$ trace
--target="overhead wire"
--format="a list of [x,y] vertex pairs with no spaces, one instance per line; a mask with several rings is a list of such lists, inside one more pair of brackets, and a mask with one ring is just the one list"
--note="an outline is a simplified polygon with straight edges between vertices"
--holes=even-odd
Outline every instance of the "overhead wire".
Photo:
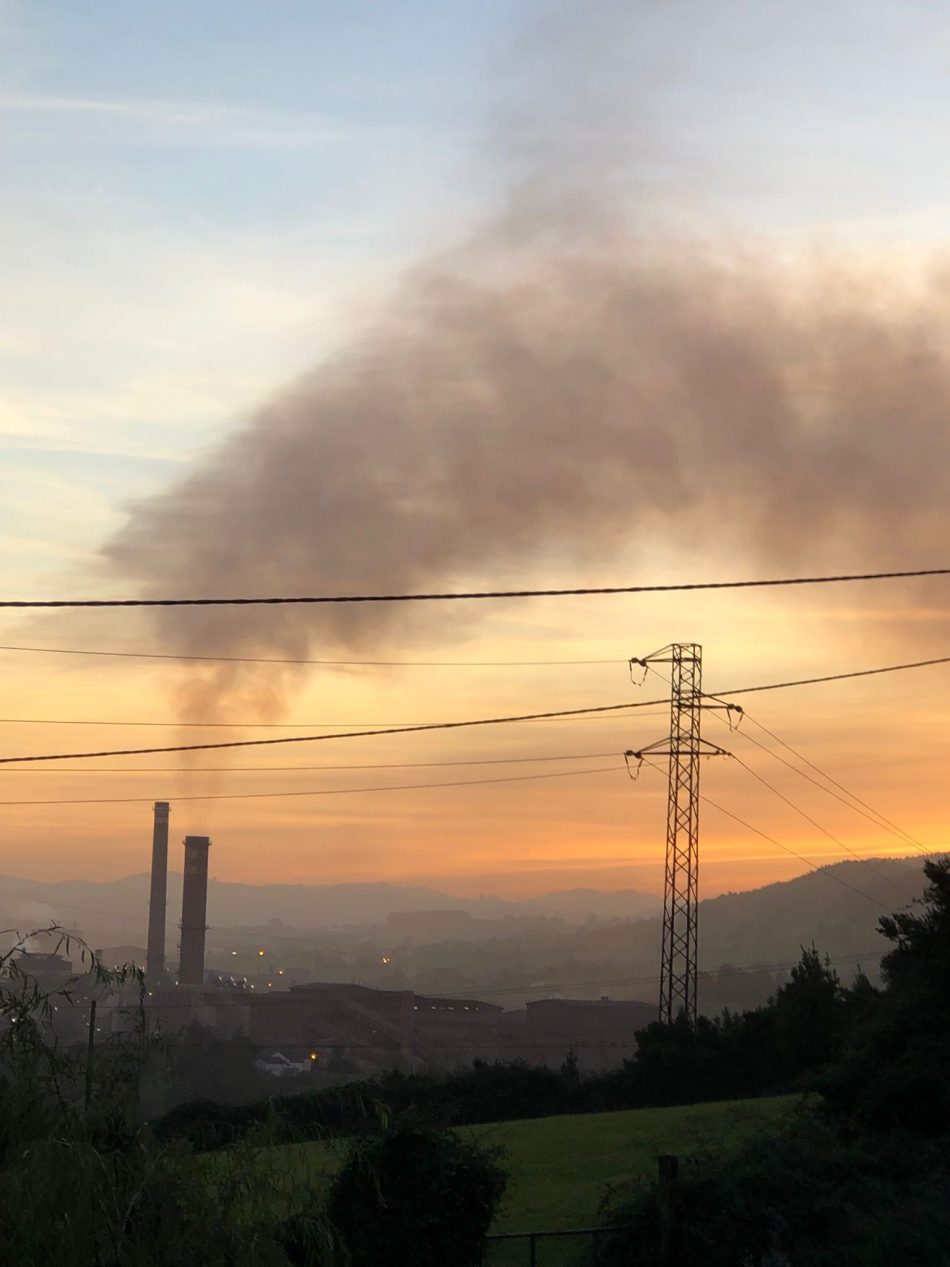
[[604,759],[618,755],[615,750],[607,752],[520,757],[407,762],[302,765],[282,766],[271,765],[259,766],[183,766],[101,767],[89,766],[76,768],[53,766],[27,767],[22,773],[68,774],[163,773],[185,774],[222,773],[232,774],[265,772],[276,773],[324,771],[340,771],[506,765],[579,760]]
[[[897,837],[912,845],[925,854],[931,852],[918,840],[857,795],[848,788],[763,724],[759,719],[744,711],[745,719],[761,730],[803,763],[841,791],[852,803],[851,808],[867,817],[869,821],[876,822]],[[781,760],[792,769],[797,768],[763,744],[759,744],[764,750],[771,751],[776,760]],[[821,788],[822,784],[810,778],[805,771],[797,770],[801,777],[809,779]],[[755,744],[759,742],[743,731],[746,738]],[[823,788],[829,795],[836,796],[835,792],[830,788]],[[839,796],[843,804],[850,804]]]
[[609,705],[589,706],[585,708],[447,722],[429,723],[406,726],[396,726],[302,736],[283,736],[278,738],[218,741],[199,744],[167,745],[141,748],[58,754],[43,754],[13,757],[0,757],[0,764],[133,755],[149,755],[158,753],[213,750],[282,745],[352,738],[360,738],[437,731],[506,724],[562,717],[617,713],[659,704],[667,701],[641,701]]
[[[148,747],[0,757],[0,764],[5,764],[134,755],[148,755],[170,752],[200,751],[381,736],[545,720],[625,713],[632,710],[669,704],[670,698],[665,698],[575,709],[449,722],[439,722],[381,727],[314,735],[176,745],[165,745]],[[950,663],[949,656],[870,669],[703,693],[703,698],[716,698],[726,695],[734,696],[872,676],[941,664]]]
[[[657,984],[661,978],[656,974],[625,977],[551,981],[521,986],[487,987],[479,991],[463,990],[454,992],[450,995],[429,994],[425,989],[411,987],[417,998],[424,1000],[431,998],[443,1000],[447,1002],[468,1000],[489,1002],[491,998],[504,995],[523,995],[543,990],[592,989],[608,986]],[[739,967],[721,964],[718,970],[700,971],[699,977],[712,978],[725,967],[737,974],[749,976],[761,972],[771,973],[791,970],[800,961],[783,961]],[[876,949],[859,953],[827,957],[830,964],[873,962],[882,958],[890,951]],[[189,1008],[191,1003],[172,1001],[157,1005],[161,1008],[178,1007]],[[347,983],[325,982],[320,985],[344,987]],[[373,985],[368,988],[387,993],[386,986]],[[285,991],[275,990],[262,992],[279,997]],[[614,1000],[618,1002],[639,1002],[639,1000]],[[219,975],[226,978],[229,974],[222,971]]]
[[[721,805],[703,793],[699,793],[699,799],[721,813],[737,822],[742,826],[805,864],[812,871],[821,873],[884,910],[889,911],[888,907],[876,898],[831,871],[826,867],[817,864]],[[641,758],[643,764],[661,774],[665,774],[661,766],[645,758]]]
[[[309,790],[296,790],[272,792],[190,794],[175,797],[175,802],[290,798],[344,795],[394,791],[449,788],[542,780],[623,771],[625,767],[619,764],[615,766],[537,774],[443,782]],[[153,803],[154,797],[124,797],[2,800],[0,806],[7,807],[16,806]]]
[[[276,723],[251,721],[225,722],[164,721],[81,718],[53,718],[18,717],[14,718],[0,718],[0,725],[46,725],[96,727],[184,729],[283,730],[312,729],[327,726],[341,727],[376,726],[389,726],[397,728],[423,727],[428,724],[404,721],[326,721],[302,723]],[[576,721],[599,720],[595,716],[558,714],[523,719],[527,721]],[[618,711],[624,708],[641,708],[638,703],[617,706]]]
[[[662,978],[657,974],[650,975],[547,982],[532,985],[490,988],[480,991],[478,995],[522,994],[541,989],[570,989],[633,984],[657,984]],[[788,970],[796,966],[798,961],[783,961],[739,967],[731,965],[720,965],[720,970],[726,966],[738,973],[749,974],[762,971],[771,972]],[[839,963],[869,961],[889,953],[886,949],[867,951],[855,954],[830,957],[831,964]],[[473,992],[462,991],[451,994],[453,999],[477,997]],[[714,971],[700,971],[700,977],[714,975]],[[655,917],[645,917],[659,921],[660,917],[658,913]]]
[[[734,752],[726,754],[737,762],[748,773],[840,848],[909,900],[913,902],[914,896],[879,869],[869,860],[864,858],[795,802],[783,793]],[[744,739],[748,739],[771,755],[778,756],[764,745],[760,744],[713,710],[713,716],[732,733],[741,734]],[[645,660],[644,666],[648,672],[659,678],[672,689],[672,679]],[[713,697],[723,701],[727,709],[731,706],[722,698],[732,692],[724,692]],[[778,757],[786,766],[791,764]],[[745,711],[741,709],[741,717],[746,716]],[[711,698],[706,694],[702,698]]]
[[703,693],[703,698],[714,698],[727,695],[731,696],[777,690],[874,676],[939,665],[950,664],[950,655],[913,662],[909,662],[875,668],[797,679],[751,687],[743,687]]
[[805,864],[813,871],[824,875],[874,904],[888,913],[890,909],[886,904],[847,881],[825,866],[819,865],[748,822],[703,794],[699,798],[718,811]]
[[732,752],[731,757],[755,779],[850,856],[887,883],[909,901],[914,901],[914,896],[879,869],[868,859],[864,858],[801,807],[736,754]]
[[[865,818],[880,830],[882,829],[904,844],[910,844],[926,855],[931,852],[921,843],[910,836],[901,829],[873,811],[848,799],[849,794],[842,795],[783,757],[772,748],[758,740],[746,730],[737,732],[746,740],[781,764],[849,809]],[[744,719],[753,720],[749,714],[743,713]],[[782,741],[776,736],[777,743]]]
[[622,657],[598,659],[461,660],[364,660],[267,657],[150,652],[97,649],[50,647],[5,644],[0,646],[0,652],[14,652],[166,661],[342,667],[440,667],[463,668],[522,667],[615,666],[625,663]]
[[[566,595],[661,592],[704,589],[744,588],[771,585],[798,585],[950,574],[950,569],[928,569],[919,571],[802,578],[787,578],[755,581],[702,583],[687,585],[586,588],[569,590],[491,591],[451,594],[391,595],[251,599],[95,600],[70,600],[38,602],[0,602],[0,607],[96,607],[242,605],[252,604],[417,601],[474,598],[534,597]],[[195,745],[176,745],[163,747],[13,758],[0,758],[1,763],[71,759],[254,746],[267,744],[361,737],[377,734],[396,733],[558,718],[579,717],[668,703],[668,699],[636,703],[604,706],[595,709],[563,710],[550,713],[446,723],[430,723],[394,726],[383,730],[357,732],[349,734],[283,737],[279,739],[242,741]],[[315,791],[247,794],[216,794],[177,799],[251,799],[256,797],[330,795],[367,791],[409,790],[417,788],[462,786],[501,782],[509,782],[607,772],[624,767],[604,767],[597,770],[566,771],[548,775],[526,775],[495,779],[354,789],[324,789]],[[717,694],[736,695],[844,680],[950,663],[950,656],[871,669],[727,690]],[[88,652],[49,648],[6,647],[0,649],[44,651],[59,654],[117,655],[126,658],[171,659],[209,659],[245,662],[351,664],[359,663],[381,665],[409,664],[413,662],[392,662],[288,661],[230,657],[169,656],[156,653]],[[704,795],[700,798],[722,813],[802,862],[814,871],[820,871],[852,891],[886,909],[878,900],[783,844]],[[846,846],[739,759],[743,767],[850,853]],[[82,801],[6,802],[2,804],[37,804],[116,803],[120,800],[134,801],[151,798],[99,798]],[[614,661],[566,661],[497,662],[454,662],[457,667],[464,663],[485,667],[491,664],[521,665],[547,663],[614,663]],[[849,796],[854,795],[799,754],[794,754],[838,786]],[[68,724],[110,724],[165,725],[169,723],[73,723]],[[794,753],[794,749],[773,735],[777,741]],[[449,664],[453,662],[414,662],[420,664]],[[415,763],[420,764],[483,764],[458,762],[454,763]],[[853,797],[873,813],[877,813],[858,798]],[[191,723],[216,727],[217,723]],[[23,723],[31,719],[6,719]],[[902,836],[907,835],[898,828],[894,828]],[[544,760],[559,758],[534,758]]]
[[[543,982],[522,986],[489,987],[479,991],[459,991],[453,993],[452,998],[476,998],[484,994],[521,994],[533,992],[537,990],[589,988],[617,985],[651,983],[659,982],[660,977],[656,974],[648,976],[626,976],[619,978],[604,978],[566,981]],[[57,896],[51,899],[38,895],[22,894],[21,899],[56,909],[76,910],[119,920],[127,919],[128,911],[109,911],[63,901]],[[750,965],[746,967],[729,966],[733,971],[745,974],[761,971],[778,971],[792,968],[796,965],[791,960],[771,963]],[[829,957],[832,964],[851,962],[870,961],[889,953],[886,949],[882,951],[872,950],[845,955]],[[643,916],[635,922],[652,919],[659,920],[660,916],[658,912],[655,916]],[[222,935],[226,931],[222,926],[213,930],[216,935]],[[70,934],[70,929],[64,929],[65,934]],[[45,929],[33,929],[38,933]],[[700,976],[712,974],[700,972]],[[317,929],[316,932],[332,931]],[[258,958],[255,951],[252,958]],[[424,995],[426,991],[416,991]]]
[[[592,980],[543,982],[524,986],[487,987],[476,991],[456,991],[450,996],[433,995],[412,986],[415,997],[420,1000],[420,1011],[425,1011],[425,1001],[431,998],[446,1002],[490,1002],[497,997],[534,995],[536,999],[562,999],[563,995],[538,992],[656,984],[661,978],[656,974]],[[439,1051],[504,1050],[563,1050],[564,1042],[556,1040],[544,1041],[494,1038],[486,1041],[460,1040],[450,1043],[427,1040],[425,1035],[419,1035],[417,1045],[420,1050]],[[389,1049],[393,1044],[391,1037],[385,1036],[377,1043],[363,1041],[317,1042],[311,1045],[321,1051]],[[827,956],[825,962],[832,966],[854,963],[860,968],[863,963],[879,962],[889,951],[876,949],[847,955]],[[763,972],[770,974],[793,970],[799,961],[785,961],[744,967],[730,967],[730,974],[750,977]],[[229,1040],[216,1038],[199,1041],[176,1037],[172,1041],[173,1046],[204,1048],[227,1045]],[[583,1047],[627,1049],[631,1044],[615,1040],[603,1041],[593,1037]],[[191,1004],[169,998],[157,1003],[158,1011],[165,1012],[189,1008]],[[726,965],[720,965],[719,970],[699,972],[699,977],[711,985]],[[285,991],[263,988],[252,997],[280,997]],[[247,982],[249,988],[236,996],[250,999],[255,988]],[[369,988],[386,994],[386,987],[375,984]],[[643,1000],[625,999],[614,1002],[638,1004]],[[331,987],[347,983],[322,983]]]
[[[111,719],[0,718],[0,724],[63,725],[225,729],[295,729],[318,725],[365,725],[369,723],[276,723],[254,722],[131,721]],[[910,662],[868,669],[702,693],[702,698],[710,699],[848,680],[946,664],[950,664],[950,656]],[[566,710],[501,719],[505,721],[518,722],[561,719],[584,719],[597,713],[621,711],[670,704],[670,698],[637,701],[598,708]],[[451,725],[489,724],[480,722],[454,723],[371,723],[399,730],[441,729]],[[89,755],[124,755],[137,752],[178,751],[188,750],[180,746],[163,748],[129,750],[119,753],[89,754],[75,754],[77,758]],[[652,667],[648,666],[653,673],[669,685],[669,679]],[[229,744],[208,744],[195,747],[227,747]],[[23,757],[15,760],[48,759]],[[363,737],[358,734],[335,737]],[[248,742],[286,742],[261,740]]]
[[637,585],[507,589],[443,592],[318,595],[288,596],[100,599],[0,600],[0,609],[98,608],[201,607],[214,606],[300,605],[481,600],[517,598],[659,593],[797,586],[917,578],[950,575],[949,568],[936,568],[743,580]]

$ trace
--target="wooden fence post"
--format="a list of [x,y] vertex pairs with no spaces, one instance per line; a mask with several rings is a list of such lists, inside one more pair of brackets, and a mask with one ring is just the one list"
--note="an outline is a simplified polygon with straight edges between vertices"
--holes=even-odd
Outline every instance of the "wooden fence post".
[[90,1004],[84,1084],[84,1112],[88,1116],[91,1106],[93,1083],[93,1069],[95,1040],[97,1003],[94,997]]
[[674,1155],[660,1155],[658,1159],[659,1175],[659,1201],[660,1235],[659,1260],[660,1267],[668,1267],[672,1260],[672,1236],[674,1224],[674,1200],[678,1170],[678,1157]]

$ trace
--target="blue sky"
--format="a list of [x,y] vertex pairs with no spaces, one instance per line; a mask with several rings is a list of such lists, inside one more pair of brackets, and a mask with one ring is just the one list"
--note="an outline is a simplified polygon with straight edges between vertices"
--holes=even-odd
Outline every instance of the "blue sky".
[[933,3],[771,3],[740,0],[551,6],[538,0],[402,0],[398,3],[147,2],[0,2],[2,141],[0,180],[0,368],[3,383],[0,428],[10,488],[0,520],[0,564],[8,591],[29,594],[62,587],[121,517],[123,500],[161,486],[270,391],[317,360],[368,317],[403,265],[433,247],[450,244],[491,213],[527,152],[576,154],[603,143],[632,205],[689,226],[874,250],[941,245],[950,197],[950,166],[945,161],[950,123],[950,12]]
[[[163,488],[265,399],[368,323],[407,264],[463,239],[504,205],[508,183],[539,170],[567,181],[609,171],[612,194],[635,222],[805,256],[815,250],[900,270],[944,251],[950,207],[950,7],[927,0],[582,0],[554,5],[543,0],[187,0],[0,0],[0,593],[25,598],[112,592],[115,585],[95,572],[97,545],[121,524],[126,502]],[[747,648],[805,672],[826,670],[856,638],[852,614],[750,606],[737,642],[737,606],[730,597],[694,635],[712,645],[716,681],[756,677]],[[13,716],[172,714],[169,683],[142,670],[9,659]],[[628,607],[624,619],[592,628],[581,603],[547,616],[533,609],[502,615],[479,634],[486,657],[521,658],[523,646],[618,658],[668,642],[682,609]],[[90,849],[117,874],[140,867],[138,806],[106,838],[99,812],[53,820],[26,808],[4,828],[22,851],[4,866],[30,874],[40,838],[72,842],[74,865],[50,847],[50,866],[83,866]],[[344,678],[327,686],[324,676],[298,701],[298,717],[431,717],[446,705],[407,681]],[[842,749],[875,796],[886,764],[899,804],[921,806],[919,768],[893,770],[894,720],[946,730],[924,682],[917,714],[902,696],[861,727],[869,754],[850,737]],[[495,866],[477,835],[490,804],[479,799],[464,818],[426,802],[379,811],[380,854],[361,861],[405,876],[407,846],[424,820],[444,843],[468,823],[473,875]],[[492,697],[479,680],[444,688],[458,717],[517,706],[516,694],[586,704],[589,687],[554,674],[546,683],[510,681]],[[519,800],[531,868],[550,856],[562,818],[578,838],[588,829],[589,804]],[[44,641],[156,647],[156,630],[110,620]],[[272,832],[273,810],[252,821],[241,812],[230,825],[239,855],[231,878],[256,875],[262,834]],[[628,787],[624,781],[601,839],[604,865],[629,851]],[[310,810],[287,808],[285,828],[303,841],[288,876],[312,879]],[[699,564],[659,545],[649,566],[695,577]],[[16,731],[16,745],[74,741],[76,731]],[[350,837],[331,859],[337,878],[354,878]],[[846,695],[818,719],[828,735],[853,705]],[[415,877],[432,880],[435,864],[421,846]],[[932,747],[930,786],[938,786],[946,756]],[[612,665],[603,677],[604,700],[617,698]],[[797,734],[811,743],[814,714]],[[515,802],[498,802],[499,824]]]

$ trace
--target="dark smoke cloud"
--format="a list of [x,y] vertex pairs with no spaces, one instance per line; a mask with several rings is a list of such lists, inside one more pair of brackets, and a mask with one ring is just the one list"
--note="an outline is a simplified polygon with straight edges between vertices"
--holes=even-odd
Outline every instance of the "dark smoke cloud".
[[[879,567],[939,561],[950,491],[950,357],[944,344],[948,307],[941,270],[910,300],[880,277],[823,263],[777,266],[765,252],[651,234],[629,207],[636,180],[618,190],[617,172],[656,148],[634,96],[616,91],[634,18],[644,6],[597,4],[565,7],[519,48],[511,111],[497,122],[508,190],[499,219],[462,248],[411,269],[376,324],[330,360],[280,392],[182,482],[134,509],[125,528],[104,548],[108,564],[150,596],[398,591],[438,588],[549,557],[583,560],[585,577],[614,580],[610,559],[646,553],[659,534],[697,552],[691,575],[702,573],[703,550],[734,548],[737,566]],[[304,657],[380,645],[395,633],[406,639],[444,616],[411,608],[345,607],[157,613],[164,641],[181,652]],[[203,712],[225,699],[278,709],[291,677],[221,666],[187,676],[185,712]]]
[[[663,533],[684,545],[706,546],[733,545],[744,563],[881,566],[935,561],[950,492],[950,359],[937,341],[942,316],[933,298],[915,311],[875,288],[820,269],[811,277],[771,268],[748,256],[724,262],[701,250],[612,237],[589,243],[560,239],[516,248],[500,233],[486,236],[466,252],[419,268],[408,277],[380,322],[333,360],[284,390],[183,482],[137,507],[105,555],[148,596],[399,591],[438,587],[550,552],[598,561],[597,580],[610,575],[607,560]],[[303,656],[377,644],[400,622],[400,635],[419,627],[420,609],[341,607],[326,609],[279,609],[158,614],[166,641],[182,651]],[[232,670],[204,678],[212,696],[229,686]]]

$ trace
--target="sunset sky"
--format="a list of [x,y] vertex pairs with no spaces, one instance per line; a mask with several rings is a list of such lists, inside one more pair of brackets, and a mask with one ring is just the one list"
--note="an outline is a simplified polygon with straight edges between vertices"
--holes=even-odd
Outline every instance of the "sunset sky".
[[[1,597],[8,599],[642,584],[947,565],[948,303],[950,17],[928,3],[671,3],[559,5],[513,0],[370,3],[0,3]],[[631,680],[626,661],[675,640],[703,644],[706,688],[720,691],[950,654],[950,578],[812,589],[513,601],[353,617],[231,611],[204,624],[121,611],[4,617],[0,641],[7,646],[388,662],[216,676],[170,662],[4,650],[0,756],[86,751],[579,708],[663,697],[661,679]],[[218,880],[428,883],[458,894],[526,895],[578,886],[662,889],[665,778],[647,767],[631,782],[621,754],[662,737],[669,722],[663,706],[612,716],[204,754],[0,767],[0,802],[116,798],[126,803],[0,806],[0,872],[45,879],[120,877],[146,868],[152,799],[172,800],[172,834],[209,832]],[[826,795],[755,746],[757,719],[930,849],[945,845],[948,666],[739,698],[751,715],[736,735],[710,716],[705,736],[745,760],[816,821],[808,822],[727,756],[705,763],[703,793],[800,857],[706,805],[702,814],[703,894],[757,886],[848,855],[904,856],[914,849]],[[192,796],[387,788],[339,795],[187,801]],[[472,787],[393,788],[486,779]]]

